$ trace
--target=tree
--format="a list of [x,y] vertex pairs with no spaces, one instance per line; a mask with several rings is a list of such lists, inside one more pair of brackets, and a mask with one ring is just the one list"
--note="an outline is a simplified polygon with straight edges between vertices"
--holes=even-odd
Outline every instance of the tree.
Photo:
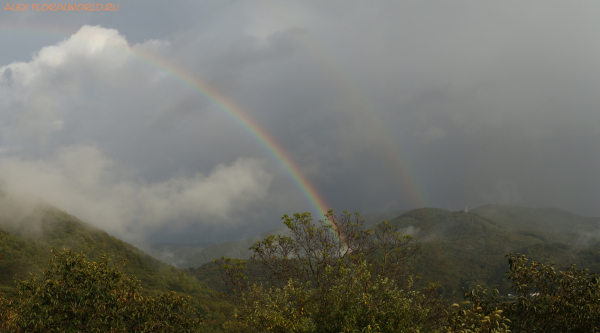
[[467,328],[474,332],[489,332],[488,328],[496,329],[497,332],[507,332],[508,326],[515,332],[597,332],[600,327],[600,285],[597,273],[589,273],[587,269],[578,269],[573,265],[564,271],[555,271],[553,264],[530,261],[523,255],[514,255],[507,255],[509,266],[508,278],[512,283],[514,294],[507,297],[500,297],[497,287],[493,287],[489,296],[486,289],[479,287],[465,291],[466,302],[461,305],[455,304],[448,316],[452,332],[466,332]]
[[236,307],[236,315],[225,327],[233,332],[376,332],[421,331],[437,327],[441,321],[442,306],[436,292],[437,284],[421,290],[414,289],[410,260],[419,247],[410,235],[403,235],[387,222],[382,222],[373,230],[363,229],[364,221],[358,213],[350,214],[346,211],[338,217],[331,210],[318,225],[314,224],[310,213],[295,214],[291,217],[285,214],[282,218],[292,236],[271,236],[251,246],[252,255],[249,261],[223,257],[219,262],[221,275],[230,289],[228,296]]
[[100,256],[97,262],[87,261],[85,255],[66,250],[61,253],[52,248],[52,258],[43,273],[43,279],[39,280],[33,274],[26,281],[17,280],[18,298],[14,300],[2,299],[0,311],[3,328],[15,332],[196,332],[202,324],[201,319],[192,309],[187,300],[172,293],[160,295],[156,297],[144,297],[139,293],[140,281],[132,277],[128,277],[110,263],[110,257]]

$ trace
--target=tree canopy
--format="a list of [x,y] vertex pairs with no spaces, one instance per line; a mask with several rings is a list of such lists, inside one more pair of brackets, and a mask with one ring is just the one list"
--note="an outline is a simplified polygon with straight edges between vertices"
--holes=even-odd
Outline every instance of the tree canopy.
[[21,332],[216,332],[222,329],[229,332],[421,332],[458,333],[479,332],[496,333],[519,332],[595,332],[600,328],[600,283],[598,274],[575,266],[559,271],[552,264],[531,261],[523,255],[507,255],[508,267],[505,283],[511,286],[511,294],[502,294],[497,287],[488,288],[479,286],[464,290],[464,302],[451,304],[440,296],[439,284],[432,284],[423,288],[417,286],[412,266],[421,245],[409,235],[404,235],[384,220],[372,229],[366,229],[359,214],[344,212],[338,216],[329,211],[325,220],[315,224],[309,212],[281,218],[289,230],[288,235],[270,236],[254,244],[250,261],[222,257],[218,262],[218,272],[227,285],[225,295],[235,308],[222,327],[208,326],[195,308],[190,305],[190,300],[174,293],[150,294],[142,292],[140,281],[123,273],[124,262],[113,264],[109,256],[101,255],[97,261],[88,261],[85,255],[68,250],[51,250],[51,259],[40,279],[34,274],[23,280],[16,279],[15,298],[0,297],[0,331]]
[[236,316],[226,325],[231,332],[376,332],[423,331],[437,326],[442,313],[441,302],[436,293],[436,284],[420,290],[415,290],[410,260],[419,247],[410,235],[403,235],[386,222],[379,223],[374,230],[362,228],[364,222],[358,213],[351,214],[345,211],[338,217],[330,211],[319,225],[315,224],[310,213],[295,214],[291,217],[287,215],[282,217],[284,224],[289,228],[291,236],[271,236],[251,246],[252,255],[249,261],[227,258],[220,259],[221,274],[230,287],[229,297],[236,306]]
[[361,215],[345,212],[338,217],[330,211],[325,220],[315,225],[309,212],[282,217],[292,236],[271,236],[251,246],[252,256],[248,261],[223,257],[219,262],[221,275],[228,286],[227,296],[235,305],[235,315],[224,327],[231,332],[460,332],[504,333],[509,332],[595,332],[600,325],[600,285],[597,274],[573,266],[563,271],[556,271],[551,263],[530,262],[524,255],[507,255],[509,270],[506,274],[506,282],[511,285],[512,294],[502,296],[497,287],[485,288],[480,286],[464,290],[465,302],[449,305],[437,295],[435,284],[420,289],[415,287],[411,261],[420,245],[408,235],[403,235],[387,222],[379,223],[374,230],[363,229]]
[[39,279],[33,274],[26,280],[17,280],[18,297],[10,300],[2,299],[1,310],[2,328],[15,332],[196,332],[202,325],[201,319],[190,306],[187,299],[177,296],[173,293],[162,294],[156,297],[144,297],[139,293],[140,281],[132,277],[128,277],[117,268],[121,265],[112,265],[109,256],[101,256],[97,262],[87,261],[86,256],[67,250],[60,252],[52,249],[52,258],[43,273],[43,278]]
[[523,255],[508,255],[507,256],[509,266],[507,277],[512,285],[513,294],[501,296],[496,287],[489,290],[479,286],[464,292],[465,301],[461,305],[454,304],[449,315],[449,326],[457,331],[471,329],[476,332],[488,332],[484,328],[493,329],[497,332],[507,332],[509,327],[514,332],[597,332],[600,327],[600,286],[598,273],[591,273],[586,269],[579,269],[574,265],[563,271],[555,271],[553,264],[530,261]]

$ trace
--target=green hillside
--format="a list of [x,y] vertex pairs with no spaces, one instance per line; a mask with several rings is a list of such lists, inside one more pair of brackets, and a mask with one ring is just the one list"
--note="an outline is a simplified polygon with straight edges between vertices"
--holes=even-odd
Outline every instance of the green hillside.
[[[365,215],[365,227],[372,228],[375,223],[387,220],[403,232],[412,234],[423,246],[414,259],[415,273],[422,277],[421,283],[438,282],[442,285],[439,291],[446,296],[462,295],[462,288],[480,285],[500,285],[503,292],[508,292],[508,284],[504,279],[508,266],[504,256],[509,253],[523,253],[533,260],[556,263],[557,268],[564,269],[573,262],[580,267],[587,267],[594,271],[600,271],[600,246],[594,236],[593,230],[598,225],[597,218],[582,217],[562,210],[551,208],[547,209],[494,205],[485,205],[466,213],[462,211],[454,212],[441,209],[430,208]],[[211,257],[217,258],[221,255],[237,257],[237,252],[247,254],[247,249],[252,242],[266,237],[269,232],[249,240],[213,245]],[[193,266],[185,271],[210,285],[214,289],[221,291],[223,287],[214,270],[214,264]]]
[[[403,232],[412,234],[423,246],[414,259],[415,273],[423,278],[419,283],[440,282],[439,292],[447,297],[462,296],[462,287],[500,285],[503,293],[508,292],[508,285],[503,276],[508,268],[504,256],[509,253],[521,253],[533,260],[556,263],[557,268],[562,269],[572,263],[600,272],[600,245],[595,232],[600,220],[581,216],[553,208],[544,209],[494,205],[486,205],[467,212],[428,208],[365,215],[365,227],[372,228],[375,223],[387,220]],[[230,305],[219,298],[214,291],[223,291],[223,286],[214,269],[215,264],[205,262],[224,256],[247,258],[251,244],[272,234],[283,234],[288,231],[284,228],[273,229],[250,239],[206,246],[174,246],[182,250],[182,262],[192,263],[192,268],[179,270],[156,259],[132,245],[122,241],[62,211],[52,208],[40,208],[32,213],[14,218],[0,218],[0,290],[10,296],[13,291],[14,277],[23,279],[30,273],[40,274],[50,258],[50,248],[65,248],[85,253],[91,261],[101,254],[111,254],[114,262],[125,260],[129,263],[122,270],[142,280],[143,293],[154,294],[171,291],[191,296],[193,304],[202,312],[211,328],[217,328],[231,310]]]
[[539,232],[559,234],[564,233],[578,233],[599,231],[600,223],[600,218],[594,217],[585,217],[557,208],[533,208],[503,205],[493,205],[489,204],[475,208],[471,212],[487,218],[496,222],[508,229],[513,231],[524,230],[529,230]]
[[105,232],[85,223],[66,213],[53,208],[41,208],[32,214],[17,221],[5,219],[0,222],[0,231],[2,239],[0,243],[0,290],[9,296],[13,293],[14,277],[24,279],[30,272],[40,275],[50,259],[50,250],[53,246],[58,249],[64,248],[83,253],[92,261],[102,254],[113,255],[113,262],[127,261],[129,263],[122,269],[128,274],[136,277],[141,280],[143,292],[149,294],[155,294],[171,291],[191,296],[193,305],[199,308],[209,323],[223,322],[223,314],[228,311],[229,305],[221,300],[212,289],[203,283],[169,265],[161,262],[129,244],[109,235]]
[[[594,242],[589,242],[583,246],[580,241],[581,235],[573,232],[573,224],[592,231],[593,219],[581,217],[564,211],[553,209],[530,209],[508,206],[485,206],[466,213],[462,211],[452,212],[440,209],[426,208],[410,211],[389,222],[403,230],[412,230],[414,236],[418,238],[422,244],[422,248],[415,257],[415,270],[422,278],[422,283],[439,282],[442,286],[439,291],[445,295],[460,294],[463,288],[479,285],[500,285],[502,290],[507,292],[509,287],[503,277],[508,268],[504,255],[511,253],[524,253],[532,260],[557,263],[557,268],[565,268],[571,263],[594,270],[600,270],[600,247]],[[543,225],[552,225],[552,230],[559,230],[563,232],[549,232]],[[550,222],[544,224],[544,219]]]
[[[244,259],[248,259],[250,253],[248,248],[258,241],[262,240],[270,235],[280,235],[287,234],[287,228],[281,227],[264,232],[254,237],[237,241],[214,244],[154,244],[145,250],[151,255],[178,268],[182,268],[198,267],[210,262],[223,256]],[[376,223],[394,218],[406,212],[406,210],[400,210],[391,212],[367,214],[363,216],[365,222],[365,227],[372,228]],[[319,217],[314,217],[318,220]]]
[[492,221],[474,214],[461,212],[452,212],[440,209],[424,208],[408,212],[388,222],[402,230],[413,229],[413,235],[421,241],[422,247],[415,257],[415,272],[423,278],[422,283],[439,282],[442,286],[440,291],[446,295],[459,294],[463,288],[478,285],[501,284],[504,272],[508,269],[503,255],[513,252],[518,252],[532,245],[544,242],[532,236],[515,234],[509,231]]
[[146,250],[149,254],[180,269],[191,267],[197,267],[210,262],[215,259],[219,259],[223,256],[245,259],[249,258],[249,253],[248,248],[256,242],[270,235],[279,235],[288,231],[284,228],[277,228],[265,232],[257,236],[250,238],[238,241],[215,244],[205,246],[183,245],[157,245],[149,246]]

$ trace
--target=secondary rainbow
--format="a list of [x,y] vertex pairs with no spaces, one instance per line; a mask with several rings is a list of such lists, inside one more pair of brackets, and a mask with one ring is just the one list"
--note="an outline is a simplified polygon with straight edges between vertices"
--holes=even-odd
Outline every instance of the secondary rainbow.
[[[389,126],[381,118],[376,111],[371,108],[369,100],[354,81],[350,79],[348,73],[339,62],[327,50],[326,43],[318,43],[317,36],[306,30],[299,40],[304,45],[305,49],[310,51],[315,59],[322,64],[323,69],[329,72],[334,80],[348,92],[353,104],[359,106],[361,120],[363,125],[369,128],[371,133],[380,135],[381,148],[386,152],[385,156],[397,172],[403,191],[409,196],[410,204],[415,208],[428,206],[429,201],[424,190],[417,184],[417,177],[411,169],[410,164],[397,141],[393,137]],[[286,9],[284,3],[274,0],[268,0],[269,6],[263,6],[265,10],[273,10],[273,17],[278,17],[286,22],[290,22],[294,25],[303,20],[292,18],[296,15],[293,9]]]

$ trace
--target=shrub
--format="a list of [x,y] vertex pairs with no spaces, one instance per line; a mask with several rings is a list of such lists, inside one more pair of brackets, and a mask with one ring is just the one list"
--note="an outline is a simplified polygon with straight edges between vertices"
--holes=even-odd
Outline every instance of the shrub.
[[132,277],[128,277],[111,264],[108,256],[100,256],[97,262],[87,261],[85,255],[66,250],[59,253],[53,248],[52,258],[44,271],[42,280],[31,274],[26,281],[16,280],[18,298],[11,300],[2,299],[0,310],[3,328],[15,332],[196,332],[201,325],[201,318],[191,309],[188,300],[171,293],[153,297],[144,297],[139,293],[140,281]]

